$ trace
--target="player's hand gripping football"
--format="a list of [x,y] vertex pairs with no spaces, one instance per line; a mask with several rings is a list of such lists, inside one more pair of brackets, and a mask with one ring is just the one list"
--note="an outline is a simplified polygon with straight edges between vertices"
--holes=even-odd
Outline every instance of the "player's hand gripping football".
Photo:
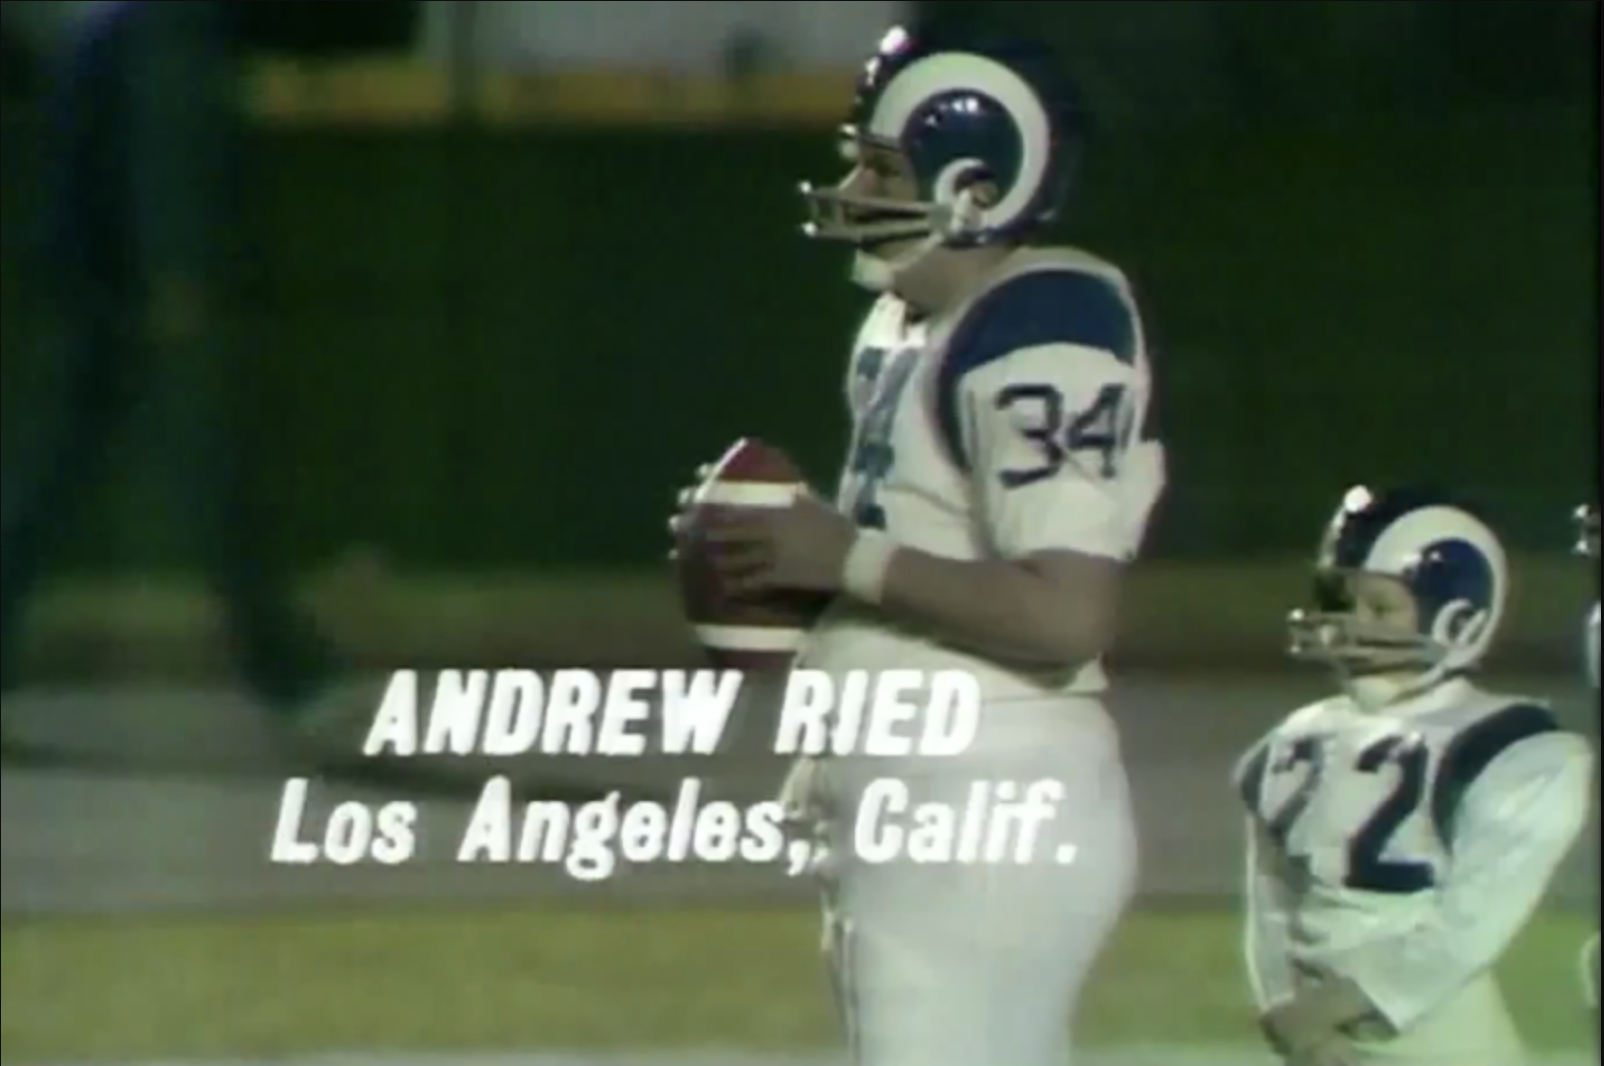
[[846,559],[858,533],[854,523],[812,493],[801,493],[789,508],[745,511],[732,509],[710,522],[706,533],[721,577],[737,595],[754,595],[778,589],[832,594],[840,591]]
[[[771,591],[786,590],[832,594],[840,591],[846,557],[858,533],[855,524],[809,491],[803,493],[786,509],[725,509],[708,523],[705,534],[721,578],[734,595],[755,595]],[[679,513],[670,521],[670,531],[675,534],[697,490],[694,486],[679,493]],[[699,469],[696,486],[704,480],[709,468]]]
[[[695,471],[689,484],[681,488],[677,493],[675,510],[668,522],[668,531],[672,542],[677,545],[679,537],[686,522],[688,513],[693,504],[697,491],[710,475],[713,469],[713,464],[701,464]],[[671,562],[677,560],[679,554],[677,546],[670,549],[668,557]]]

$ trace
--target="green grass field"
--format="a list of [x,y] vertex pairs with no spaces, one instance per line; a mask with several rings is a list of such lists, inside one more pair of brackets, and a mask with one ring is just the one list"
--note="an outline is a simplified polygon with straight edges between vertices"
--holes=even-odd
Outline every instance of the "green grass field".
[[[748,1048],[756,1052],[830,1047],[835,1038],[817,962],[815,917],[811,912],[767,909],[610,910],[565,908],[266,917],[7,922],[3,939],[3,1046],[5,1063],[269,1058],[338,1050],[440,1051]],[[1090,990],[1081,1031],[1094,1044],[1242,1045],[1253,1041],[1252,1015],[1245,998],[1235,919],[1226,913],[1149,912],[1128,921]],[[1580,917],[1547,916],[1526,933],[1503,968],[1507,990],[1531,1042],[1547,1051],[1580,1048],[1587,1040],[1574,981],[1576,951],[1585,931]]]

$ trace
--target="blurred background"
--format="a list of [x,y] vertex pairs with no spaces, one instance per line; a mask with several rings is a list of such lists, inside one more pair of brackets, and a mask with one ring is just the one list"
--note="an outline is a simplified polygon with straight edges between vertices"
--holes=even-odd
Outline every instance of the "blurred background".
[[[1165,1063],[1251,1039],[1234,969],[1235,819],[1224,784],[1235,750],[1320,685],[1283,667],[1281,619],[1303,593],[1314,537],[1344,487],[1357,481],[1439,483],[1482,502],[1516,553],[1516,600],[1499,669],[1594,730],[1596,704],[1580,684],[1579,621],[1598,593],[1597,574],[1570,555],[1569,513],[1598,486],[1597,2],[1372,3],[1076,2],[821,2],[29,3],[5,0],[1,285],[5,481],[5,635],[4,1058],[9,1063],[433,1050],[741,1047],[796,1054],[831,1045],[823,993],[814,987],[807,889],[766,871],[649,870],[580,890],[555,870],[465,870],[450,863],[450,833],[485,766],[351,767],[348,754],[374,694],[366,678],[393,665],[668,666],[695,662],[664,561],[663,521],[678,484],[737,435],[780,442],[828,486],[846,441],[838,384],[861,298],[838,251],[801,240],[795,182],[834,176],[833,138],[859,61],[897,20],[1047,35],[1088,88],[1100,135],[1064,238],[1114,259],[1138,278],[1153,332],[1174,481],[1131,595],[1119,700],[1147,829],[1148,908],[1132,923],[1087,1011],[1093,1038],[1112,1054],[1157,1041]],[[439,829],[412,867],[288,870],[266,864],[281,778],[320,775],[315,802],[425,796]],[[1580,1047],[1570,959],[1597,882],[1597,830],[1519,960],[1522,1018],[1546,1048]],[[604,769],[549,760],[504,767],[530,790],[623,787],[654,794],[697,772],[733,797],[764,797],[780,774],[752,721],[729,752],[703,767],[651,759]],[[1152,1005],[1189,1005],[1155,1030]]]

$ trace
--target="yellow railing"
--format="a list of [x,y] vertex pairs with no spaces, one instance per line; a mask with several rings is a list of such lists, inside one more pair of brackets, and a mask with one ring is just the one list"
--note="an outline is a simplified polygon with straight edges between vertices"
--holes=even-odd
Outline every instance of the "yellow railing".
[[534,74],[488,72],[476,77],[469,101],[454,101],[450,75],[442,67],[409,59],[303,64],[271,59],[252,63],[248,80],[248,97],[256,117],[273,124],[432,126],[464,113],[490,125],[760,125],[790,127],[826,125],[840,120],[851,98],[851,72],[763,74],[739,81],[609,72]]

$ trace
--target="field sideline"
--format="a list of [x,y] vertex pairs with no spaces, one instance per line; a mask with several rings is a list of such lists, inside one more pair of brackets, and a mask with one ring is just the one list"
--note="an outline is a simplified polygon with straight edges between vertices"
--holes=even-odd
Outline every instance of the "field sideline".
[[[3,940],[4,1059],[8,1066],[78,1062],[244,1063],[263,1060],[366,1064],[374,1057],[305,1059],[355,1049],[383,1050],[389,1065],[461,1049],[461,1055],[529,1048],[522,1063],[657,1063],[714,1061],[696,1049],[751,1049],[740,1061],[817,1062],[834,1044],[834,1028],[817,967],[815,915],[799,908],[618,908],[549,905],[538,909],[356,911],[315,915],[6,921]],[[1242,983],[1236,919],[1226,912],[1143,912],[1127,921],[1084,1003],[1083,1039],[1098,1052],[1092,1064],[1240,1063],[1255,1034]],[[1585,1047],[1587,1034],[1575,984],[1575,954],[1585,927],[1580,916],[1552,915],[1528,930],[1503,969],[1513,1007],[1531,1042],[1545,1053],[1574,1054]],[[581,1057],[539,1057],[550,1048]],[[1207,1050],[1202,1058],[1180,1053],[1181,1048]]]

